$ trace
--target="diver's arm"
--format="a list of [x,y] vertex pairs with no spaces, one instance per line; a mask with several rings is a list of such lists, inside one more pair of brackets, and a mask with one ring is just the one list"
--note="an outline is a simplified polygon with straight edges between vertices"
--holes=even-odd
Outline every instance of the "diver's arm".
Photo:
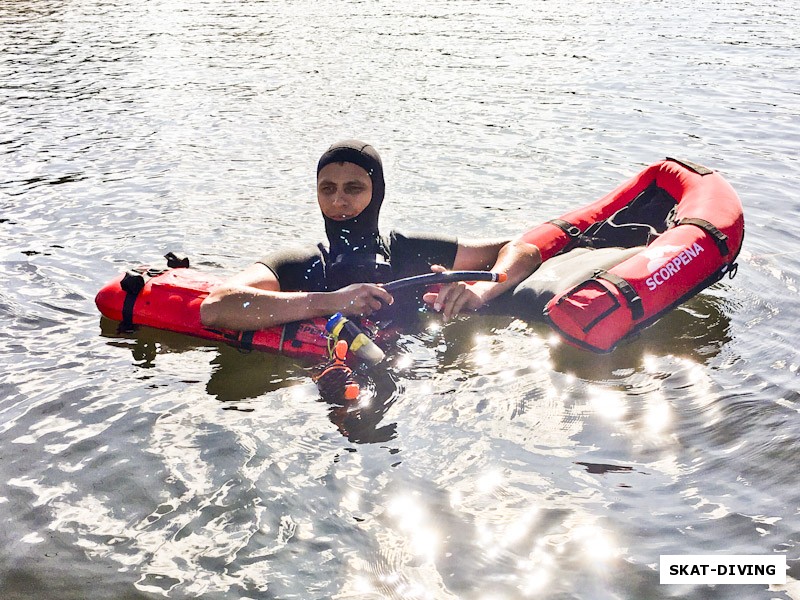
[[452,270],[487,270],[495,264],[498,258],[499,253],[503,247],[511,242],[507,239],[497,239],[463,240],[459,239],[457,250],[452,268]]
[[[492,271],[506,274],[507,279],[503,283],[479,282],[469,285],[462,282],[443,286],[438,293],[425,294],[423,298],[428,303],[433,305],[434,309],[442,312],[446,321],[458,313],[468,310],[476,310],[494,298],[517,285],[535,271],[542,263],[540,250],[534,245],[517,239],[502,245],[494,255],[494,260],[490,267]],[[469,261],[482,260],[491,247],[488,243],[482,252],[474,247],[466,255],[461,252],[461,245],[457,254],[453,269],[489,268],[484,264],[478,264]],[[436,265],[431,270],[444,271],[443,267]]]
[[541,254],[537,246],[523,241],[519,238],[506,244],[499,250],[495,262],[490,269],[492,272],[505,273],[507,277],[503,283],[477,282],[469,286],[484,304],[508,290],[513,288],[529,276],[541,266],[542,262]]
[[242,331],[257,330],[294,321],[327,316],[337,312],[350,316],[367,315],[381,308],[384,303],[391,304],[393,300],[390,294],[381,287],[371,284],[354,284],[333,292],[280,292],[280,285],[274,273],[263,264],[256,263],[212,290],[200,306],[201,320],[204,326]]

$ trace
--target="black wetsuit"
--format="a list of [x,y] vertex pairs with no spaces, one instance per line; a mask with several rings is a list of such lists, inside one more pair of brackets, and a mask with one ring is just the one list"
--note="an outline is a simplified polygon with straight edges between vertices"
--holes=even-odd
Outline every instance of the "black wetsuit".
[[[388,270],[381,273],[380,282],[387,282],[402,278],[429,273],[431,265],[438,264],[452,269],[458,247],[457,240],[454,236],[423,234],[407,235],[394,231],[387,237],[382,239],[382,250],[387,261]],[[319,244],[273,252],[258,261],[268,267],[276,275],[282,291],[299,291],[320,292],[337,290],[344,282],[332,283],[328,276],[332,260],[331,253],[326,245]],[[395,292],[395,319],[399,312],[416,311],[422,306],[422,289],[410,289]],[[368,277],[361,277],[365,282]]]
[[[405,235],[393,230],[390,235],[382,240],[390,268],[390,274],[384,282],[431,272],[430,265],[439,264],[448,268],[452,267],[457,250],[457,240],[454,236],[422,234]],[[261,258],[258,262],[268,267],[276,276],[280,284],[281,291],[308,291],[313,292],[332,291],[339,288],[331,283],[328,278],[332,257],[328,247],[322,244],[277,251]]]
[[[379,214],[385,192],[385,186],[381,158],[373,147],[358,140],[346,140],[333,145],[319,158],[317,174],[327,165],[333,163],[352,163],[364,169],[372,182],[371,202],[355,217],[342,221],[332,219],[323,214],[328,243],[277,251],[257,261],[274,272],[282,291],[300,291],[317,292],[334,291],[354,283],[384,283],[405,277],[430,273],[431,265],[438,264],[452,269],[458,246],[456,237],[433,234],[406,235],[394,231],[388,236],[381,236],[378,227]],[[393,319],[401,309],[419,310],[423,290],[412,290],[395,295]]]

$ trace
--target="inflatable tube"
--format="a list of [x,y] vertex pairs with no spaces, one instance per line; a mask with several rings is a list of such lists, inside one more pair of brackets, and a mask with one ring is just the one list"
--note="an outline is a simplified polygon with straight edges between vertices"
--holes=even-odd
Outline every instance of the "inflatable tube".
[[733,189],[719,174],[699,165],[668,158],[651,166],[594,203],[523,233],[522,240],[538,246],[545,261],[563,252],[580,246],[592,248],[617,247],[632,249],[618,254],[621,260],[596,271],[582,281],[566,285],[549,300],[544,308],[545,319],[568,343],[597,352],[610,352],[621,339],[651,324],[666,312],[722,278],[726,273],[735,274],[735,261],[743,242],[744,226],[741,202]]
[[[539,247],[545,263],[514,290],[491,303],[507,313],[525,318],[544,319],[570,344],[597,352],[609,352],[625,337],[653,323],[666,312],[723,277],[735,273],[735,261],[743,242],[744,226],[741,203],[732,187],[716,172],[691,163],[668,159],[649,167],[596,202],[526,231],[520,238]],[[191,335],[244,348],[284,354],[291,357],[323,360],[330,355],[323,317],[247,333],[205,328],[200,321],[200,304],[220,279],[190,268],[187,260],[168,254],[168,269],[154,269],[146,265],[123,274],[102,287],[95,300],[102,315],[120,322],[123,330],[142,325]]]
[[[223,282],[218,277],[190,268],[188,259],[169,253],[167,257],[167,269],[161,269],[145,266],[137,267],[109,281],[97,294],[95,300],[97,307],[105,317],[120,322],[120,331],[128,332],[141,325],[191,335],[209,340],[227,343],[243,349],[265,351],[303,359],[323,360],[329,358],[332,350],[327,329],[328,319],[320,318],[289,323],[256,331],[240,332],[229,330],[207,328],[201,323],[200,306],[211,290]],[[430,273],[389,282],[385,286],[390,292],[409,287],[458,281],[504,281],[505,274],[486,271],[452,271],[441,273]],[[354,343],[349,348],[363,360]],[[391,331],[382,329],[382,338],[391,335]]]
[[224,342],[243,349],[265,351],[305,359],[326,359],[329,355],[327,334],[325,330],[327,319],[322,318],[288,324],[256,331],[242,332],[206,328],[200,320],[200,305],[211,289],[222,282],[221,278],[184,266],[177,266],[168,256],[168,269],[160,269],[144,266],[133,269],[108,282],[98,293],[95,299],[97,307],[105,317],[120,322],[121,332],[140,325],[187,334],[214,341]]

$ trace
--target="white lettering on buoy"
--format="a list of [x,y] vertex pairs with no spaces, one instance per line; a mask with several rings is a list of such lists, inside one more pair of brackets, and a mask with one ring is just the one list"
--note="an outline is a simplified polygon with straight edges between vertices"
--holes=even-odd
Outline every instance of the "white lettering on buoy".
[[651,260],[648,264],[648,267],[651,272],[651,276],[644,281],[650,291],[654,291],[672,277],[678,274],[683,267],[691,263],[700,253],[704,252],[703,248],[699,243],[695,242],[691,247],[687,247],[671,259],[659,260],[656,258],[662,258],[664,253],[678,248],[672,247],[654,248],[650,252],[655,251],[661,253],[660,257],[650,257],[657,260]]

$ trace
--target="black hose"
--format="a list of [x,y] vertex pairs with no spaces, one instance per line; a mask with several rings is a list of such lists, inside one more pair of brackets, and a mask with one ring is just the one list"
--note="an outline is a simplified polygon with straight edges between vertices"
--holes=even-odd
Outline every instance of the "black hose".
[[390,282],[382,286],[390,293],[402,288],[465,281],[490,281],[497,282],[505,279],[504,274],[500,274],[489,271],[447,271],[439,273],[432,273],[409,277]]

